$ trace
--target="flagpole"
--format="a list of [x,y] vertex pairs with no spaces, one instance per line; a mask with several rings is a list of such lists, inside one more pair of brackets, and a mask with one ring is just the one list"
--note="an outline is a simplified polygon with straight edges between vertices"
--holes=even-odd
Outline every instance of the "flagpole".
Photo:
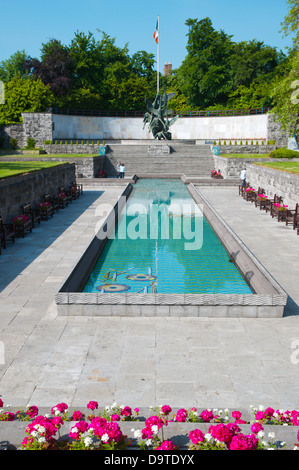
[[158,18],[158,35],[157,52],[157,94],[159,94],[159,45],[160,41],[159,32],[159,15]]

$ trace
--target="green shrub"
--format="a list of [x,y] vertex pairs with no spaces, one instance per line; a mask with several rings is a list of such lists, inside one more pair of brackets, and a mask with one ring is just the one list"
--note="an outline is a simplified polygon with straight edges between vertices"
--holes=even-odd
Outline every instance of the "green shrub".
[[262,139],[261,145],[264,145],[264,141]]
[[10,138],[10,145],[14,150],[18,148],[18,142],[16,138]]
[[236,139],[234,145],[237,145],[237,142]]
[[230,140],[229,145],[232,145],[232,142]]
[[253,145],[253,141],[251,141],[251,145]]
[[99,139],[97,142],[97,145],[100,145]]
[[285,148],[282,148],[274,150],[269,154],[270,158],[287,158],[285,159],[299,158],[299,152],[295,151]]
[[29,137],[28,139],[27,137],[27,144],[25,148],[26,149],[31,150],[35,149],[36,142],[33,138]]
[[267,143],[267,145],[275,145],[275,140],[268,140]]
[[50,140],[45,140],[44,143],[44,145],[52,145],[52,141]]

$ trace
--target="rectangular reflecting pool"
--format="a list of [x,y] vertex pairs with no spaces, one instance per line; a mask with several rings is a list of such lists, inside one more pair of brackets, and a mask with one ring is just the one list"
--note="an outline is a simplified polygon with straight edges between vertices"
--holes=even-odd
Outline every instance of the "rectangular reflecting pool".
[[138,181],[132,191],[124,214],[120,216],[112,238],[108,239],[82,292],[102,292],[163,293],[198,294],[202,293],[223,294],[253,294],[251,289],[237,268],[199,208],[191,197],[184,184],[179,180],[168,180],[144,179]]
[[95,216],[95,236],[54,297],[59,315],[156,317],[161,316],[204,317],[282,317],[287,300],[287,295],[280,285],[261,264],[204,197],[198,186],[191,183],[183,183],[183,178],[168,180],[164,174],[160,180],[136,177],[137,183],[128,183],[118,201],[100,220]]

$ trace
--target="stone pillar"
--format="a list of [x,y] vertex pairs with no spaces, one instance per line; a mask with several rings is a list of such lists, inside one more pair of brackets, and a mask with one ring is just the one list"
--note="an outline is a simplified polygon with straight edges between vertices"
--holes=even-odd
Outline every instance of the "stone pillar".
[[287,146],[288,142],[288,133],[283,131],[281,127],[281,124],[275,120],[275,115],[268,112],[267,117],[268,117],[267,122],[267,139],[270,140],[275,140],[275,145],[280,148],[283,147]]
[[27,142],[27,138],[32,137],[36,142],[36,146],[39,147],[43,146],[45,140],[52,141],[53,135],[53,122],[52,113],[22,113],[23,122],[24,130],[26,141],[25,146]]

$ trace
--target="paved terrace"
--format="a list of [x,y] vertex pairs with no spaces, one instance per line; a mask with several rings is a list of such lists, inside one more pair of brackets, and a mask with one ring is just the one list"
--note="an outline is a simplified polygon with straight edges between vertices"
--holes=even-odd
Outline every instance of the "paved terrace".
[[110,405],[114,402],[135,407],[168,404],[173,407],[208,407],[249,408],[250,404],[270,406],[277,408],[299,409],[299,364],[292,360],[292,341],[299,341],[298,289],[299,269],[299,237],[288,227],[275,221],[238,196],[237,188],[203,187],[203,193],[265,266],[287,291],[291,297],[285,317],[280,319],[201,318],[71,317],[58,316],[53,297],[94,236],[95,209],[98,203],[115,201],[123,188],[105,186],[84,191],[83,197],[55,215],[53,219],[42,223],[23,239],[19,239],[0,256],[1,289],[0,298],[0,340],[5,344],[5,363],[0,365],[0,395],[6,405],[24,408],[29,404],[49,408],[63,400],[72,407],[83,408],[91,400],[97,400],[101,406]]

